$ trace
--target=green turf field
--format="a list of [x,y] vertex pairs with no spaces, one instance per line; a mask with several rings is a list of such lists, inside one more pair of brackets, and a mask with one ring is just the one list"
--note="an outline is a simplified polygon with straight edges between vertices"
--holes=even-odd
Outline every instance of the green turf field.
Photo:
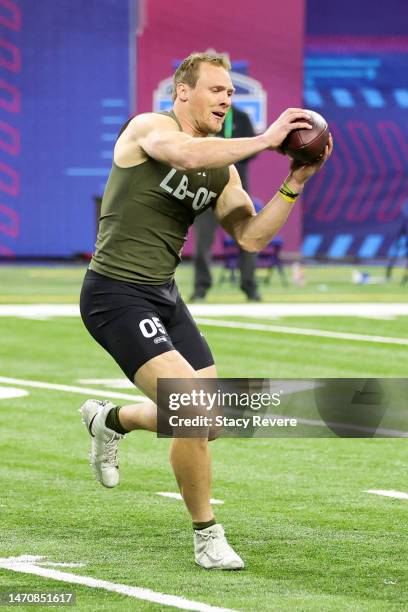
[[[372,489],[407,492],[407,439],[348,440],[342,439],[221,439],[213,444],[214,483],[213,496],[226,502],[215,508],[218,520],[224,524],[231,542],[248,564],[245,572],[209,573],[193,565],[191,525],[181,501],[157,496],[157,492],[177,492],[167,458],[169,442],[140,431],[122,441],[120,460],[122,482],[116,490],[103,490],[94,480],[87,462],[88,439],[77,411],[88,395],[79,388],[89,387],[112,394],[132,394],[132,389],[82,381],[92,379],[124,379],[119,369],[88,335],[78,317],[28,317],[0,316],[0,377],[15,379],[15,383],[0,381],[0,390],[10,387],[28,392],[25,396],[0,399],[0,559],[25,555],[44,556],[43,562],[84,564],[80,567],[39,567],[186,598],[187,600],[209,606],[238,610],[355,611],[408,610],[408,501],[365,493]],[[213,318],[238,324],[229,328],[200,324],[214,353],[220,377],[406,377],[408,369],[408,344],[388,343],[386,338],[408,340],[408,316],[386,318],[301,316],[257,319],[238,315]],[[408,287],[399,286],[400,270],[389,284],[357,286],[350,284],[350,267],[307,269],[308,284],[303,288],[282,288],[276,278],[263,292],[264,300],[279,303],[408,303]],[[4,267],[0,269],[0,308],[12,304],[73,304],[77,301],[84,268]],[[79,584],[71,584],[0,568],[0,590],[76,591],[77,610],[169,610],[177,608]],[[237,287],[216,284],[207,301],[212,304],[245,302]],[[384,342],[297,334],[296,329],[382,337]],[[191,291],[191,268],[184,266],[178,273],[179,284],[186,299]],[[239,324],[291,327],[296,333],[239,328]],[[27,609],[17,605],[3,609]]]
[[[306,286],[302,288],[291,286],[283,288],[276,273],[269,284],[264,284],[265,270],[258,270],[260,289],[265,301],[296,302],[365,302],[369,301],[386,302],[406,302],[408,298],[408,285],[401,286],[400,282],[403,276],[403,270],[399,268],[394,269],[392,280],[388,283],[357,285],[351,283],[352,266],[311,266],[306,268]],[[40,266],[35,267],[11,266],[0,266],[0,278],[1,282],[0,303],[35,303],[43,300],[53,303],[77,301],[79,288],[85,269],[82,265],[72,267],[56,266],[52,267]],[[244,302],[245,298],[237,287],[226,280],[220,284],[222,273],[220,266],[215,266],[213,272],[214,288],[208,295],[208,303]],[[192,268],[187,264],[179,267],[176,276],[179,288],[186,300],[192,292]],[[373,278],[380,279],[384,276],[384,267],[367,268]],[[290,282],[290,270],[287,275]]]

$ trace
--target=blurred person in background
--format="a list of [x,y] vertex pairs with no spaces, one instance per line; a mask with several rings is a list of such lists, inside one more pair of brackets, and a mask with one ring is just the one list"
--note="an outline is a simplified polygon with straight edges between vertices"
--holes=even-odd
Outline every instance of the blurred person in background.
[[[212,247],[218,222],[211,206],[207,211],[196,217],[194,224],[195,238],[194,271],[194,291],[190,298],[191,302],[204,299],[212,284],[211,266],[212,258]],[[249,252],[239,247],[238,265],[240,272],[240,287],[250,301],[260,301],[261,297],[258,290],[255,273],[257,254]],[[249,116],[232,104],[226,116],[223,128],[218,135],[228,138],[254,137],[255,133]],[[253,157],[237,161],[235,165],[240,177],[243,189],[249,194],[248,167],[249,163]]]

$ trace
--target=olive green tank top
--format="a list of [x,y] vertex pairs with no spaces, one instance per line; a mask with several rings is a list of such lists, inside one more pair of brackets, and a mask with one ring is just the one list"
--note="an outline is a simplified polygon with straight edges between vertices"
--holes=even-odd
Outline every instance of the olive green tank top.
[[[205,169],[190,171],[179,171],[150,157],[144,163],[128,168],[122,168],[113,163],[103,197],[95,252],[89,267],[96,272],[112,278],[138,283],[155,285],[165,283],[173,278],[175,270],[181,259],[181,252],[187,237],[187,232],[195,217],[214,205],[229,179],[229,167],[217,169]],[[179,124],[173,112],[165,113],[169,115]]]

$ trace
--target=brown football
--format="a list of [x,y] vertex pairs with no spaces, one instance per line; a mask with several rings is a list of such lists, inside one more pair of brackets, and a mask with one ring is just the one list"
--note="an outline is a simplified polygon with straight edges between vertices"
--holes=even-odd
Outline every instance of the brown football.
[[315,161],[323,152],[329,140],[329,128],[325,119],[319,113],[309,110],[307,112],[312,116],[309,122],[312,126],[312,129],[305,128],[292,130],[285,139],[281,146],[283,152],[297,161],[305,164]]

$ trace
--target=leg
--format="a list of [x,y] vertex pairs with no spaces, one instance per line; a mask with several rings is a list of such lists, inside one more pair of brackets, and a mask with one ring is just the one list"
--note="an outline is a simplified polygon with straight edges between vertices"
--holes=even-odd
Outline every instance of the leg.
[[[170,460],[181,494],[192,519],[194,527],[194,540],[195,560],[198,565],[207,569],[219,569],[223,570],[240,569],[244,567],[244,563],[227,542],[222,526],[215,523],[214,515],[210,504],[211,484],[211,460],[207,438],[173,438],[170,451]],[[181,299],[178,304],[177,314],[169,332],[175,345],[180,351],[171,351],[149,361],[138,370],[135,376],[135,384],[144,391],[152,400],[157,401],[157,378],[217,378],[215,365],[198,368],[198,363],[204,364],[212,361],[211,352]],[[148,423],[151,430],[156,424],[156,404],[152,402],[143,404],[143,420],[138,413],[139,405],[123,407],[120,412],[121,421],[130,428]],[[189,363],[195,364],[196,370]]]
[[401,285],[405,285],[407,283],[408,279],[408,257],[407,255],[406,262],[404,273],[401,281]]
[[257,255],[256,253],[250,253],[240,248],[239,265],[241,276],[241,288],[250,300],[257,301],[261,300],[258,290],[255,276]]
[[[210,502],[211,484],[211,459],[208,446],[208,439],[198,438],[174,438],[170,449],[170,460],[183,499],[192,518],[194,529],[194,540],[195,560],[197,564],[206,569],[216,569],[225,570],[240,569],[244,568],[244,563],[227,542],[222,525],[215,523],[214,515],[212,511]],[[216,370],[214,365],[195,371],[178,351],[170,351],[151,360],[138,370],[135,377],[135,384],[153,399],[157,401],[157,378],[216,378]]]
[[[206,522],[214,518],[210,503],[211,477],[211,461],[207,438],[174,438],[171,446],[170,459],[182,497],[194,522]],[[216,369],[213,365],[196,372],[178,351],[172,350],[155,357],[139,368],[135,375],[135,383],[150,399],[142,403],[126,405],[120,408],[118,417],[121,426],[129,432],[136,429],[157,431],[157,378],[181,378],[216,377]],[[101,447],[110,442],[106,439],[111,435],[113,447],[112,454],[115,460],[113,466],[109,466],[109,457],[93,463],[98,479],[105,487],[115,487],[119,480],[117,471],[116,456],[118,440],[122,437],[104,425],[108,413],[115,406],[110,402],[97,402],[90,400],[84,404],[81,410],[89,430],[94,434],[94,440],[98,440],[99,429],[102,437]],[[103,454],[96,449],[95,454]]]
[[[187,438],[175,438],[171,444],[170,461],[183,499],[194,522],[205,522],[214,518],[210,503],[211,475],[211,462],[207,439]],[[157,378],[179,378],[216,377],[215,365],[196,372],[178,351],[170,351],[152,359],[141,367],[135,375],[135,384],[153,400],[157,401]],[[126,429],[140,423],[139,416],[139,404],[122,407],[120,411],[120,421]],[[152,402],[143,406],[144,420],[150,425],[156,424],[156,404]]]
[[[206,569],[230,570],[244,568],[244,562],[228,543],[222,526],[216,523],[210,502],[211,486],[211,459],[207,439],[199,438],[175,438],[172,443],[170,453],[170,460],[181,494],[192,519],[194,528],[194,540],[195,562]],[[152,359],[141,367],[135,375],[135,383],[153,399],[157,399],[157,378],[215,378],[217,373],[214,365],[195,371],[178,351],[170,351]],[[130,427],[137,426],[144,429],[144,423],[150,429],[155,422],[156,416],[156,404],[151,401],[142,403],[144,418],[139,417],[139,404],[124,406],[120,412],[121,423]]]
[[288,284],[284,270],[284,269],[283,265],[281,261],[278,261],[277,266],[278,272],[280,276],[281,280],[281,285],[287,287],[288,285]]
[[122,406],[120,409],[120,422],[124,429],[128,431],[128,432],[136,430],[144,430],[152,432],[157,432],[157,409],[156,404],[152,401],[147,399],[146,401],[135,404]]
[[395,259],[397,258],[390,258],[387,264],[386,273],[386,280],[389,281],[391,280],[393,268],[395,264]]
[[217,225],[215,216],[212,210],[208,210],[196,218],[194,225],[196,243],[194,261],[194,291],[192,299],[203,298],[212,284],[211,269],[210,271],[212,257],[211,250],[214,239],[215,230]]
[[[211,464],[211,457],[207,439],[191,439],[175,438],[172,443],[170,451],[170,461],[182,496],[194,522],[207,522],[215,518],[210,503],[212,479]],[[198,377],[204,377],[216,378],[216,366],[211,366],[197,372]]]
[[[146,289],[135,288],[129,297],[129,287],[121,294],[122,285],[91,276],[81,296],[81,313],[85,324],[92,335],[115,359],[129,378],[150,398],[140,404],[127,405],[120,410],[108,401],[89,400],[80,408],[92,442],[91,461],[97,474],[97,478],[104,486],[115,487],[119,481],[116,453],[121,430],[146,429],[154,432],[157,427],[156,407],[158,378],[181,378],[215,377],[216,373],[210,351],[173,283],[168,288],[152,290],[150,300],[146,300]],[[195,557],[198,564],[206,568],[237,569],[243,567],[243,562],[227,543],[221,525],[215,524],[210,504],[211,468],[207,430],[205,438],[187,439],[174,439],[171,449],[171,463],[184,500],[195,524]],[[98,299],[104,287],[106,291],[105,309],[102,314],[93,311],[94,294]],[[156,296],[161,305],[157,311]],[[158,344],[152,339],[161,338]],[[118,303],[111,304],[114,297]]]

